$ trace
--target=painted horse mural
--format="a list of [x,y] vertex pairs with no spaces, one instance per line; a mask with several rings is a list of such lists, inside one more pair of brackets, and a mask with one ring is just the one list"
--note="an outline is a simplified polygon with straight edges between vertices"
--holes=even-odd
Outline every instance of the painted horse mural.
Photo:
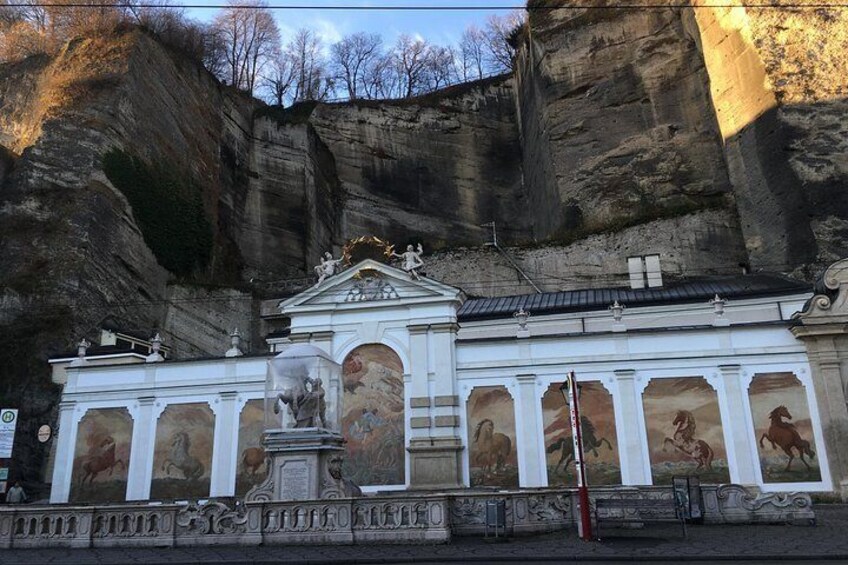
[[116,465],[120,464],[126,470],[126,463],[121,459],[116,459],[116,443],[112,436],[107,436],[96,447],[96,453],[89,452],[82,464],[83,475],[79,484],[85,484],[87,479],[90,485],[100,473],[108,469],[111,477]]
[[802,462],[809,470],[810,466],[804,457],[806,453],[810,458],[816,457],[811,448],[809,442],[801,437],[794,424],[784,421],[783,418],[791,421],[792,417],[786,406],[780,405],[769,413],[770,426],[767,432],[759,438],[760,447],[764,447],[763,440],[768,440],[774,450],[779,446],[789,457],[785,470],[790,472],[790,467],[795,457],[791,449],[796,449]]
[[258,447],[251,447],[243,450],[242,455],[242,463],[246,473],[251,477],[255,477],[259,469],[265,462],[265,449]]
[[676,449],[690,458],[697,463],[697,469],[703,469],[712,470],[712,463],[714,456],[714,451],[706,441],[695,438],[696,421],[691,411],[683,410],[678,410],[675,418],[671,424],[677,426],[672,438],[666,437],[663,442],[663,450],[665,451],[669,443]]
[[476,465],[483,469],[483,473],[489,473],[493,471],[497,471],[504,468],[511,452],[512,442],[508,436],[499,432],[494,432],[494,422],[488,418],[479,422],[475,430],[474,437],[474,442],[476,446],[476,452],[475,461]]
[[191,480],[199,479],[204,474],[204,466],[197,458],[190,455],[189,451],[191,444],[188,433],[184,432],[176,432],[172,438],[170,453],[164,461],[161,469],[169,475],[173,466],[181,471],[186,479]]
[[[592,422],[585,416],[581,416],[581,433],[583,441],[584,453],[591,452],[595,457],[599,457],[598,448],[605,444],[609,450],[614,449],[608,439],[604,437],[597,437],[596,429]],[[560,438],[547,447],[546,452],[550,454],[561,450],[561,455],[559,460],[555,467],[553,472],[556,473],[562,464],[564,471],[574,458],[574,449],[572,436],[568,435]]]

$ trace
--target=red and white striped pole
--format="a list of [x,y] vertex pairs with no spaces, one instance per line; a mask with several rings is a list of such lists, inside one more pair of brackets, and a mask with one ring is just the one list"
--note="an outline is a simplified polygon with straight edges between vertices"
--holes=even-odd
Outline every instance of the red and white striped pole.
[[574,447],[574,460],[577,473],[580,520],[578,524],[578,536],[585,541],[593,541],[591,518],[589,505],[588,484],[587,484],[581,427],[579,411],[579,394],[575,375],[573,371],[567,374],[567,393],[569,397],[570,417]]

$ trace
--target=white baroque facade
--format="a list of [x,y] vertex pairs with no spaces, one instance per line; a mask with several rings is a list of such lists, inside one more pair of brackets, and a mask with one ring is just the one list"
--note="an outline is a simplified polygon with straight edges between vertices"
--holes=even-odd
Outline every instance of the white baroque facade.
[[[803,310],[812,293],[798,284],[760,277],[683,288],[581,291],[486,299],[469,299],[459,290],[369,259],[278,305],[278,315],[290,319],[290,335],[269,339],[270,354],[186,361],[69,367],[62,399],[51,499],[55,503],[80,500],[78,493],[117,481],[125,500],[174,499],[239,495],[239,481],[257,474],[245,435],[247,414],[263,401],[268,359],[292,343],[312,343],[361,379],[345,383],[346,395],[361,413],[349,414],[342,431],[349,435],[350,458],[374,456],[363,463],[380,481],[362,484],[364,492],[485,486],[505,488],[556,486],[571,480],[557,464],[553,442],[565,432],[552,391],[571,370],[581,383],[593,383],[584,393],[585,411],[601,432],[615,429],[588,462],[605,460],[606,484],[649,485],[664,481],[664,472],[705,473],[695,463],[708,452],[709,464],[727,475],[724,481],[759,487],[763,491],[840,491],[841,470],[831,470],[832,450],[822,423],[820,386],[809,362],[806,344],[790,331],[792,315]],[[778,423],[790,424],[806,447],[805,463],[797,446],[788,472],[781,440],[765,419],[765,405]],[[398,429],[387,436],[393,414],[402,414]],[[795,415],[793,422],[780,416],[778,403]],[[117,421],[126,422],[124,431],[101,429]],[[520,309],[530,313],[527,323],[512,316]],[[403,399],[397,408],[386,405],[393,394]],[[674,423],[656,414],[671,414],[680,406]],[[623,312],[609,309],[616,301],[627,307]],[[181,491],[181,481],[192,481],[192,490]],[[398,364],[386,361],[389,350]]]

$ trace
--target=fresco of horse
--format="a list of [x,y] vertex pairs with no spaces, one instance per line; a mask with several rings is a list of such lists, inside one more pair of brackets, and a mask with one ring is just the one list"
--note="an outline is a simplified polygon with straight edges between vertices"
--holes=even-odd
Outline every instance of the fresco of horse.
[[79,422],[69,501],[78,503],[82,502],[91,503],[120,502],[125,500],[133,421],[126,408],[90,409]]
[[[603,447],[605,443],[608,450],[612,451],[613,447],[609,440],[605,437],[597,438],[595,427],[589,419],[585,416],[581,416],[581,434],[583,441],[584,455],[592,454],[596,459],[599,455],[598,448]],[[559,471],[561,464],[564,469],[574,461],[574,444],[572,436],[564,436],[546,448],[546,453],[550,454],[560,452],[560,458],[553,470],[555,474]]]
[[[800,482],[821,482],[821,473],[815,448],[815,434],[808,403],[806,388],[793,373],[769,373],[754,375],[748,391],[763,482],[769,483]],[[801,464],[794,461],[800,458]]]
[[403,367],[401,360],[391,348],[381,344],[366,344],[356,348],[347,355],[342,365],[344,394],[343,400],[342,433],[347,442],[343,470],[344,476],[358,485],[404,485],[406,480],[405,467],[405,433]]
[[675,475],[697,475],[703,483],[726,483],[730,481],[729,470],[717,393],[702,376],[691,377],[653,378],[643,393],[643,404],[653,484],[669,484]]
[[796,458],[791,449],[796,449],[802,463],[806,466],[807,470],[812,469],[805,459],[805,454],[811,458],[815,458],[815,454],[811,449],[810,442],[802,438],[793,424],[782,419],[792,420],[792,416],[784,405],[776,407],[769,415],[770,425],[768,431],[759,438],[760,448],[764,447],[763,440],[767,440],[771,443],[772,449],[781,448],[789,458],[786,467],[785,472],[790,472],[792,461]]
[[484,474],[501,472],[506,466],[506,462],[511,452],[512,444],[510,438],[502,433],[494,432],[494,422],[488,418],[479,422],[475,430],[473,442],[475,447],[475,465],[483,469]]
[[696,472],[702,469],[712,471],[712,463],[715,453],[706,441],[694,437],[697,424],[692,412],[685,410],[679,410],[672,424],[677,427],[672,437],[665,437],[663,449],[670,445],[693,460],[697,464]]
[[175,469],[181,472],[184,478],[190,480],[198,480],[204,471],[204,465],[195,457],[190,454],[191,441],[187,432],[180,431],[174,434],[171,444],[171,450],[162,465],[162,470],[167,476],[171,476],[173,470]]
[[150,494],[150,499],[175,499],[198,498],[209,496],[214,426],[214,415],[207,403],[171,404],[164,409],[157,423],[154,450],[153,473]]
[[518,487],[518,477],[514,407],[512,398],[505,387],[501,386],[475,387],[468,400],[467,409],[469,448],[469,461],[471,486],[483,486]]
[[108,470],[110,476],[114,473],[115,467],[119,465],[125,470],[127,466],[125,461],[116,457],[116,444],[113,436],[106,436],[97,447],[95,453],[89,452],[82,465],[83,475],[80,482],[83,486],[88,479],[89,485],[93,484],[95,478],[102,472]]
[[240,497],[247,493],[251,487],[262,482],[266,476],[265,453],[261,442],[264,429],[264,399],[254,399],[247,402],[241,412],[239,420],[238,445],[238,464],[236,476],[235,494]]
[[[586,462],[588,484],[597,485],[621,484],[619,457],[617,447],[614,410],[612,396],[599,381],[581,381],[581,429],[583,437]],[[570,413],[560,391],[561,383],[554,383],[549,386],[541,400],[544,428],[544,436],[548,481],[548,485],[576,485],[576,480],[573,463],[574,453],[570,425]]]

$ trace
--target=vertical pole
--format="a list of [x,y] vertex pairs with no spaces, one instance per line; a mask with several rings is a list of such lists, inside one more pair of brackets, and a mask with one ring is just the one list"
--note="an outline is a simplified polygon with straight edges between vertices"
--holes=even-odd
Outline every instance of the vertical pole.
[[574,443],[575,464],[577,472],[580,513],[580,521],[578,525],[578,535],[585,541],[593,540],[589,504],[588,487],[586,477],[581,425],[580,424],[577,385],[574,371],[568,373],[569,391],[571,396],[570,409],[572,432]]

